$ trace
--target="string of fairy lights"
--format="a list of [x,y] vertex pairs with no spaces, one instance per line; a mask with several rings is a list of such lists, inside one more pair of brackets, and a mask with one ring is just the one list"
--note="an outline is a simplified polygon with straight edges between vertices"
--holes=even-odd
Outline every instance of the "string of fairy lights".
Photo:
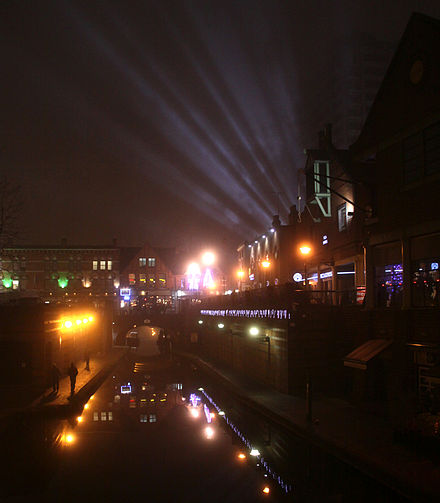
[[276,471],[272,469],[267,461],[263,458],[258,450],[253,447],[251,443],[233,422],[228,417],[225,412],[221,409],[207,392],[202,388],[198,389],[216,410],[218,415],[224,419],[226,423],[250,451],[251,455],[256,457],[258,459],[259,463],[265,470],[265,477],[271,477],[281,488],[286,494],[292,491],[292,485],[285,481]]

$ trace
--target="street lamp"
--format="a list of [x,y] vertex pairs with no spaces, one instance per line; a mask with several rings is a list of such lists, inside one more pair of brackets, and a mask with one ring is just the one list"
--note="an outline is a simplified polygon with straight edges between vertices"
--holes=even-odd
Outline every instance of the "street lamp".
[[203,265],[208,266],[212,266],[216,260],[215,254],[214,253],[210,251],[207,251],[203,253],[202,257],[202,261]]
[[306,289],[308,285],[307,274],[307,264],[306,260],[310,253],[311,253],[312,249],[309,245],[305,244],[304,244],[299,247],[299,250],[304,260],[304,285]]

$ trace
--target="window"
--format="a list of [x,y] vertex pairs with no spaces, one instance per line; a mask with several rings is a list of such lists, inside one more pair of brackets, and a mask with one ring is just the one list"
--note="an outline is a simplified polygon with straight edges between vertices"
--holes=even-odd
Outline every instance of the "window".
[[156,414],[149,414],[149,422],[151,423],[156,422]]
[[407,138],[403,141],[403,159],[404,179],[404,183],[410,183],[419,179],[423,176],[423,142],[422,133],[418,133]]
[[97,260],[93,260],[92,265],[92,269],[94,270],[98,270],[98,262]]
[[343,204],[339,206],[337,211],[338,217],[338,228],[340,232],[346,229],[347,225],[346,208],[346,203],[343,203]]
[[106,262],[105,260],[101,260],[100,263],[100,270],[105,270],[106,268]]
[[314,163],[314,182],[315,194],[326,194],[330,192],[329,188],[330,184],[329,175],[329,163],[326,161],[322,162],[318,161]]
[[183,277],[180,281],[180,287],[183,291],[185,288],[185,280]]
[[155,279],[154,275],[148,275],[148,283],[150,287],[155,287]]
[[164,273],[159,273],[158,278],[159,283],[159,287],[164,288],[166,288],[166,274]]
[[144,283],[145,285],[146,281],[146,275],[141,273],[140,275],[139,273],[139,279],[140,283]]
[[140,422],[147,423],[148,421],[148,416],[145,414],[141,414],[140,417]]
[[93,415],[93,419],[94,421],[98,421],[99,419],[99,417],[98,412],[94,412]]
[[156,259],[153,257],[149,257],[148,260],[148,267],[155,267],[156,265]]
[[136,280],[135,278],[135,274],[131,273],[128,276],[130,286],[131,285],[135,284]]
[[113,419],[113,415],[111,411],[110,411],[107,413],[108,417],[108,421],[112,421]]
[[440,122],[438,122],[403,140],[402,145],[403,169],[403,175],[404,183],[410,183],[418,180],[424,177],[440,172]]
[[146,265],[146,258],[144,257],[140,258],[139,259],[139,267],[145,267]]
[[107,270],[112,270],[112,260],[108,260],[107,263]]
[[101,421],[106,421],[107,419],[107,413],[105,412],[101,412]]

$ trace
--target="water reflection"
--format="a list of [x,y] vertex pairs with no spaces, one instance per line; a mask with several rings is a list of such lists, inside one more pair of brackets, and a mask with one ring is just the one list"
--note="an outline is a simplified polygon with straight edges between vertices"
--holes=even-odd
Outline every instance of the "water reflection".
[[[118,366],[97,391],[85,402],[74,407],[48,407],[16,416],[2,427],[3,463],[2,498],[14,495],[23,496],[23,502],[39,495],[42,501],[55,501],[57,492],[66,485],[68,475],[60,468],[67,465],[71,471],[89,477],[84,484],[99,486],[101,470],[110,475],[111,480],[106,483],[113,495],[122,494],[126,487],[116,476],[116,467],[124,462],[124,451],[134,466],[131,480],[133,495],[139,489],[134,481],[145,472],[143,460],[152,455],[148,467],[150,478],[161,480],[167,473],[185,489],[186,500],[182,495],[176,501],[205,501],[203,493],[209,481],[221,492],[228,483],[242,491],[238,500],[231,497],[225,501],[257,501],[261,498],[272,501],[406,501],[387,489],[277,424],[239,399],[208,376],[182,361],[153,357],[140,358],[133,355]],[[154,486],[157,493],[155,501],[167,501],[175,488],[163,482]],[[203,466],[191,466],[189,461],[207,453],[214,458]],[[224,460],[216,466],[219,472],[216,478],[213,474],[216,458]],[[84,469],[90,467],[90,472],[85,475]],[[160,459],[158,466],[151,464]]]

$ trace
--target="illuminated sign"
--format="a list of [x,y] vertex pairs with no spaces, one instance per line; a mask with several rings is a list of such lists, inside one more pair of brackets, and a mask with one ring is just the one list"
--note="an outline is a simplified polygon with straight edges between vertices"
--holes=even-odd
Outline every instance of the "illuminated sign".
[[431,262],[431,270],[438,270],[439,264],[437,262],[433,262],[432,264]]
[[252,282],[254,279],[254,274],[253,273],[249,275],[249,278]]
[[203,279],[203,283],[202,283],[204,288],[211,288],[214,286],[214,282],[212,273],[210,269],[208,267],[205,271]]
[[127,385],[125,386],[121,386],[121,394],[130,394],[132,391],[132,389],[131,385]]
[[301,282],[303,281],[303,277],[301,273],[298,272],[293,275],[293,281],[297,282]]
[[129,301],[131,296],[131,289],[129,288],[121,288],[120,291],[120,295],[125,301]]
[[327,235],[323,235],[322,238],[322,243],[323,245],[327,245],[328,243],[328,237]]

